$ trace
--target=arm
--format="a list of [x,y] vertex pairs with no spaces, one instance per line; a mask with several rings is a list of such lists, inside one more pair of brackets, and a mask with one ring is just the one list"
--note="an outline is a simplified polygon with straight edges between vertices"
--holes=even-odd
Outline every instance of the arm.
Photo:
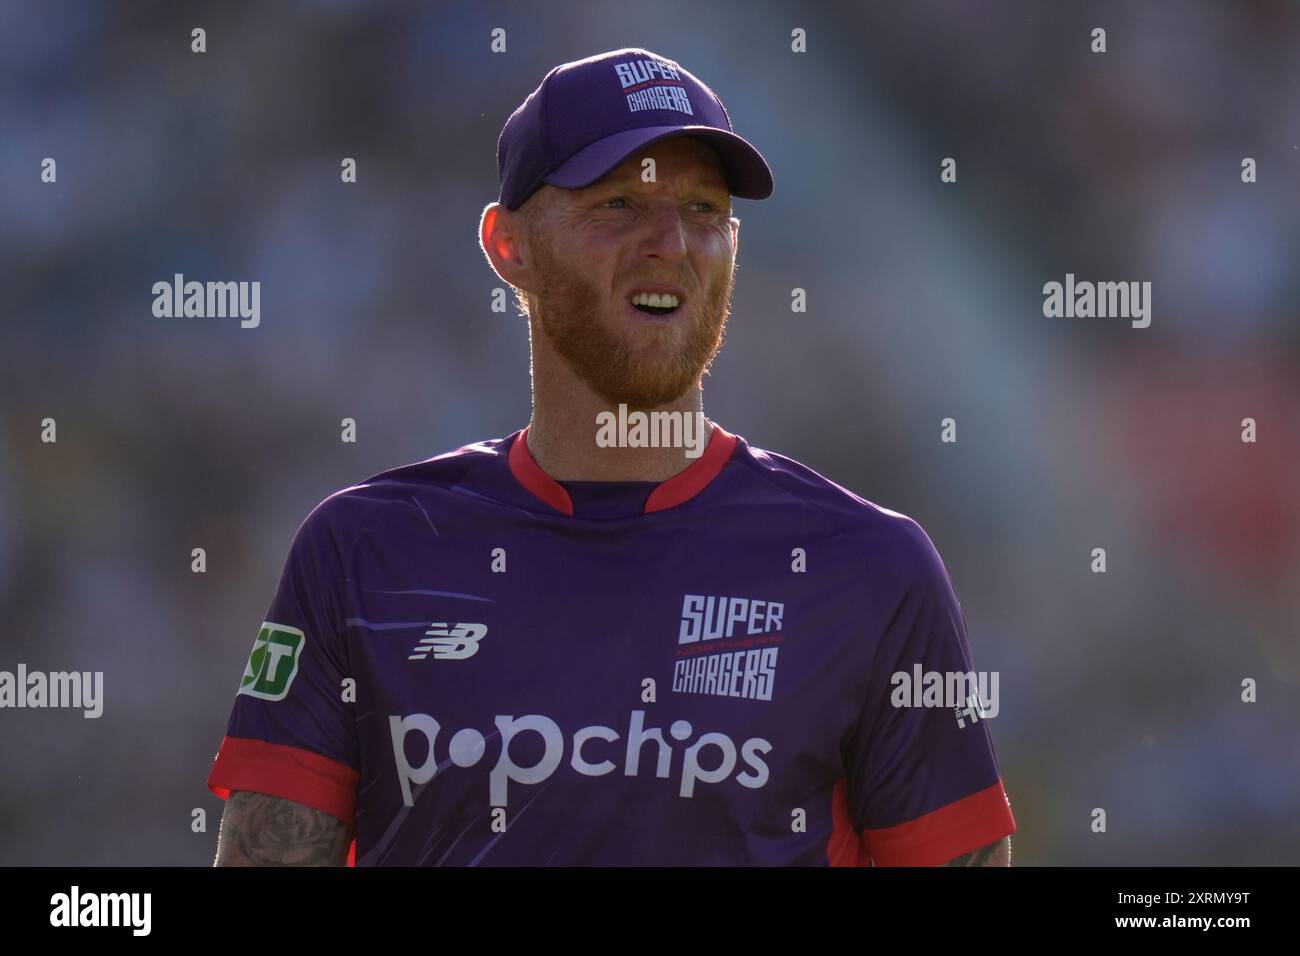
[[335,816],[283,798],[247,791],[235,791],[230,794],[221,822],[215,867],[256,866],[300,866],[333,867],[345,865],[352,836],[350,827]]
[[1007,836],[996,842],[980,849],[961,855],[943,865],[950,867],[1010,867],[1010,837]]

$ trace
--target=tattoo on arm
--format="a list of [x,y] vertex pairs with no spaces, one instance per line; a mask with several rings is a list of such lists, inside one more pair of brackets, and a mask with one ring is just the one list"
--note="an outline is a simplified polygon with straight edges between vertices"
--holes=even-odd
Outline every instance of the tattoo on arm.
[[334,816],[289,800],[265,794],[235,790],[230,794],[221,822],[215,867],[249,866],[341,866],[345,863],[352,836],[350,827]]
[[1009,835],[994,843],[977,850],[962,855],[943,865],[950,867],[1004,867],[1010,865],[1010,840]]

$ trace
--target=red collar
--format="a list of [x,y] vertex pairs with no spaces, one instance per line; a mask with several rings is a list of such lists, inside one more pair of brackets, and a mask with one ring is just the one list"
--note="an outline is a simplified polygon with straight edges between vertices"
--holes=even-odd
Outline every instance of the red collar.
[[[674,507],[696,496],[719,474],[732,455],[738,438],[715,423],[708,447],[704,452],[681,472],[658,484],[648,498],[644,511],[649,513]],[[543,471],[529,451],[526,440],[530,425],[518,432],[509,450],[508,459],[510,470],[523,487],[543,502],[558,511],[571,516],[574,512],[573,503],[566,489]]]

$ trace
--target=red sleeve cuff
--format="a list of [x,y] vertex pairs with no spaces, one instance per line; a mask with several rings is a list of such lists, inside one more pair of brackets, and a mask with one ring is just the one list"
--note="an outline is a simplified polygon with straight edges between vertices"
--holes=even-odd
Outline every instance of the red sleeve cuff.
[[305,749],[253,739],[226,736],[223,740],[207,783],[210,790],[223,799],[228,799],[232,790],[243,790],[268,794],[290,800],[335,816],[351,827],[355,828],[355,807],[359,773],[348,765]]
[[915,819],[890,827],[864,830],[861,836],[877,866],[938,866],[964,854],[991,844],[1015,832],[1016,826],[1001,779],[989,787],[936,809]]

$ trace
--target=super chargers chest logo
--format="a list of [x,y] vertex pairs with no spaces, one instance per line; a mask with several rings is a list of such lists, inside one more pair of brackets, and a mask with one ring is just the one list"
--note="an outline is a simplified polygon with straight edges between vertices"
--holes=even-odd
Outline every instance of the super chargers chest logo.
[[676,660],[674,664],[672,690],[679,693],[714,695],[771,701],[782,629],[783,603],[738,597],[686,594],[683,601]]

